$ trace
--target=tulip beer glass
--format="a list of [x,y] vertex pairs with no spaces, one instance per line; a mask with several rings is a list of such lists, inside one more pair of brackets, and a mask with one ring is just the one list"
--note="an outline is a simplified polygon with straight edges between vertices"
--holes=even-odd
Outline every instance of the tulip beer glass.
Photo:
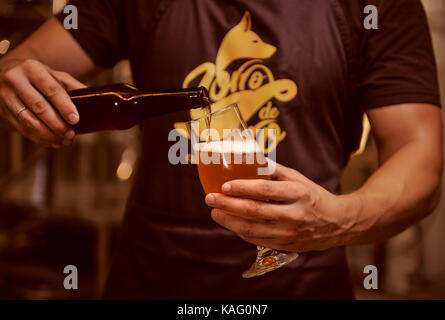
[[[194,161],[197,165],[200,180],[205,193],[221,193],[221,187],[225,182],[237,179],[269,179],[273,166],[266,158],[255,139],[252,132],[245,123],[236,104],[227,107],[205,115],[195,120],[190,121],[186,125],[192,144]],[[273,249],[257,246],[257,259],[248,270],[243,273],[244,278],[258,276],[278,268],[292,261],[298,257],[298,253],[285,253]]]

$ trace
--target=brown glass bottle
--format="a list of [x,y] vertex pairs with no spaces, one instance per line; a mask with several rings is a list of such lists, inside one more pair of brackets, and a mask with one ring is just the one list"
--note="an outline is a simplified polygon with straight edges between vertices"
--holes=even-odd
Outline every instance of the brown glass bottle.
[[203,87],[199,88],[180,89],[157,91],[141,91],[131,85],[125,84],[117,84],[108,86],[92,87],[77,90],[73,90],[68,92],[79,113],[80,119],[78,123],[72,127],[77,134],[106,130],[121,130],[130,128],[148,117],[195,108],[207,107],[209,103],[207,90]]

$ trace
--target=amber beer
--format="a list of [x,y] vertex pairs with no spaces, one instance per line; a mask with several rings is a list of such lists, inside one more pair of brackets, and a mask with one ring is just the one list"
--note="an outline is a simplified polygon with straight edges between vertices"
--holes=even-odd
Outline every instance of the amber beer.
[[204,190],[206,193],[221,192],[221,187],[225,182],[238,179],[270,179],[270,175],[259,175],[258,169],[263,168],[267,168],[268,165],[265,157],[256,143],[251,141],[247,142],[243,141],[216,141],[207,143],[200,143],[194,147],[200,180]]

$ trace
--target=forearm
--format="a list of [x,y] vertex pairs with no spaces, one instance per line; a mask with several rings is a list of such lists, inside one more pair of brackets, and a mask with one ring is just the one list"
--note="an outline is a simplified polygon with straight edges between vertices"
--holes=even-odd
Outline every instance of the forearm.
[[355,211],[356,220],[352,229],[350,243],[363,243],[379,241],[394,235],[400,232],[429,214],[436,206],[439,200],[442,165],[441,147],[435,150],[420,140],[408,143],[392,154],[359,190],[348,195],[341,196],[350,203],[350,208]]
[[14,61],[32,59],[40,62],[55,70],[64,71],[76,78],[81,79],[85,79],[100,70],[93,62],[67,30],[66,31],[56,18],[52,18],[47,21],[26,40],[0,60],[0,71],[5,68]]

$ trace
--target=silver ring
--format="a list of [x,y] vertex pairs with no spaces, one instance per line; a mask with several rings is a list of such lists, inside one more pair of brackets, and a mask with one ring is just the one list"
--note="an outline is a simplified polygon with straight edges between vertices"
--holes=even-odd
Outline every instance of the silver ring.
[[25,107],[23,107],[17,112],[16,117],[19,118],[20,114],[24,111],[28,109]]

